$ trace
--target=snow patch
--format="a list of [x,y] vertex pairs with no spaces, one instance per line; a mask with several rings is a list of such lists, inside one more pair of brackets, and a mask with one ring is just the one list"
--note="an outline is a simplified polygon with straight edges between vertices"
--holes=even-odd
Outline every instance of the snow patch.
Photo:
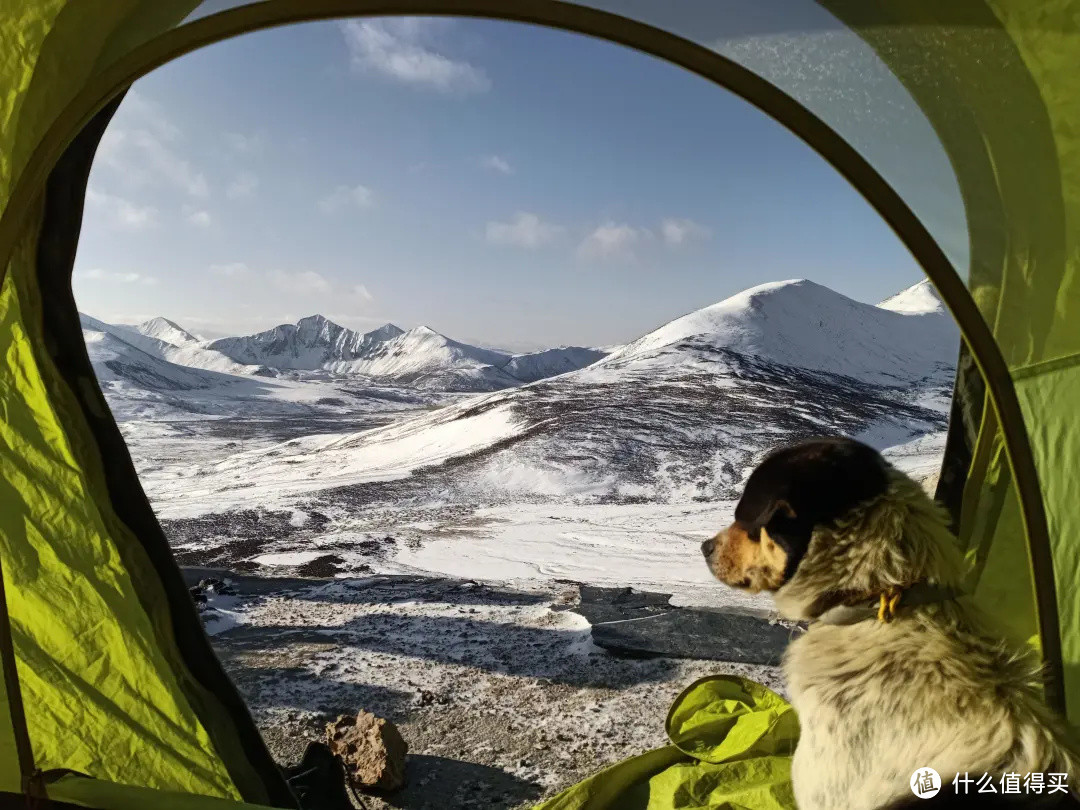
[[321,551],[298,551],[294,552],[284,552],[263,554],[250,559],[254,563],[265,566],[274,566],[293,567],[302,565],[324,556],[325,552]]

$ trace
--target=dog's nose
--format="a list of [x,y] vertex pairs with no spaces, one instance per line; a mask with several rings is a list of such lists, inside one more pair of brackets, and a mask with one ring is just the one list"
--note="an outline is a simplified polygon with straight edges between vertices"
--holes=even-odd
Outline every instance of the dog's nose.
[[701,549],[704,556],[707,557],[711,556],[716,546],[716,538],[711,538],[702,543]]

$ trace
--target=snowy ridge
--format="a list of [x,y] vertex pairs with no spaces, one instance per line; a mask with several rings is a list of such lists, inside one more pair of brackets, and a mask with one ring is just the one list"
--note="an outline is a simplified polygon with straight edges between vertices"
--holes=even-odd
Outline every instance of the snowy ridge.
[[221,352],[239,363],[267,366],[282,369],[313,370],[323,368],[330,364],[366,357],[382,343],[403,334],[403,330],[392,324],[387,324],[371,332],[361,333],[339,326],[319,314],[300,319],[296,324],[283,324],[255,335],[222,338],[209,343],[208,348]]
[[359,375],[430,390],[483,392],[515,387],[524,383],[582,368],[603,356],[600,351],[579,347],[565,347],[517,355],[467,344],[452,339],[426,326],[404,331],[391,323],[365,334],[339,326],[319,314],[250,336],[222,338],[207,345],[240,363],[256,364],[270,368],[313,371],[324,370],[336,374]]
[[601,349],[574,347],[559,347],[535,352],[514,355],[502,368],[513,377],[523,382],[533,382],[584,368],[603,358],[608,353]]
[[[253,374],[259,371],[258,367],[241,365],[219,352],[207,348],[202,342],[178,325],[163,318],[155,318],[138,325],[118,325],[108,324],[80,313],[80,318],[84,326],[93,323],[92,329],[109,333],[114,337],[160,360],[180,366],[237,375]],[[181,342],[175,344],[164,336],[169,336]]]
[[200,339],[174,322],[162,317],[155,317],[131,327],[145,336],[158,339],[177,346],[200,343]]
[[953,321],[939,309],[923,313],[933,317],[912,317],[907,310],[899,312],[855,301],[807,279],[763,284],[673,321],[614,352],[597,363],[596,368],[625,366],[629,362],[640,363],[656,356],[664,349],[692,339],[749,357],[810,370],[842,375],[870,383],[895,384],[925,376],[941,363],[952,364],[959,334]]

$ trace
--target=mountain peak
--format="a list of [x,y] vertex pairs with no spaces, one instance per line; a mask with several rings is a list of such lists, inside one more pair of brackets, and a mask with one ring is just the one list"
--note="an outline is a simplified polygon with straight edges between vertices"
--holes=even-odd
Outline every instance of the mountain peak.
[[297,327],[301,327],[307,325],[321,326],[327,324],[334,326],[338,326],[336,324],[321,314],[315,314],[306,316],[299,319],[296,324]]
[[389,322],[365,334],[377,339],[389,339],[404,334],[405,330],[392,323]]
[[928,279],[924,279],[877,304],[879,308],[907,314],[945,313],[945,306],[937,291]]
[[441,333],[426,325],[421,325],[408,330],[408,334],[419,336],[433,336],[444,337]]
[[161,316],[157,316],[136,325],[130,328],[148,337],[152,337],[180,347],[185,344],[198,342],[198,338],[175,322]]

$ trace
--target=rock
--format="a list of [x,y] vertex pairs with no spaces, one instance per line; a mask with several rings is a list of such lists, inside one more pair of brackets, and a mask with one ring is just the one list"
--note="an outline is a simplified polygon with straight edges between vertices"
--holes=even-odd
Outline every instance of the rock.
[[347,777],[356,790],[396,791],[404,785],[406,755],[408,747],[394,724],[369,712],[361,711],[357,716],[343,715],[326,726],[327,743],[331,751],[340,758],[344,764]]

